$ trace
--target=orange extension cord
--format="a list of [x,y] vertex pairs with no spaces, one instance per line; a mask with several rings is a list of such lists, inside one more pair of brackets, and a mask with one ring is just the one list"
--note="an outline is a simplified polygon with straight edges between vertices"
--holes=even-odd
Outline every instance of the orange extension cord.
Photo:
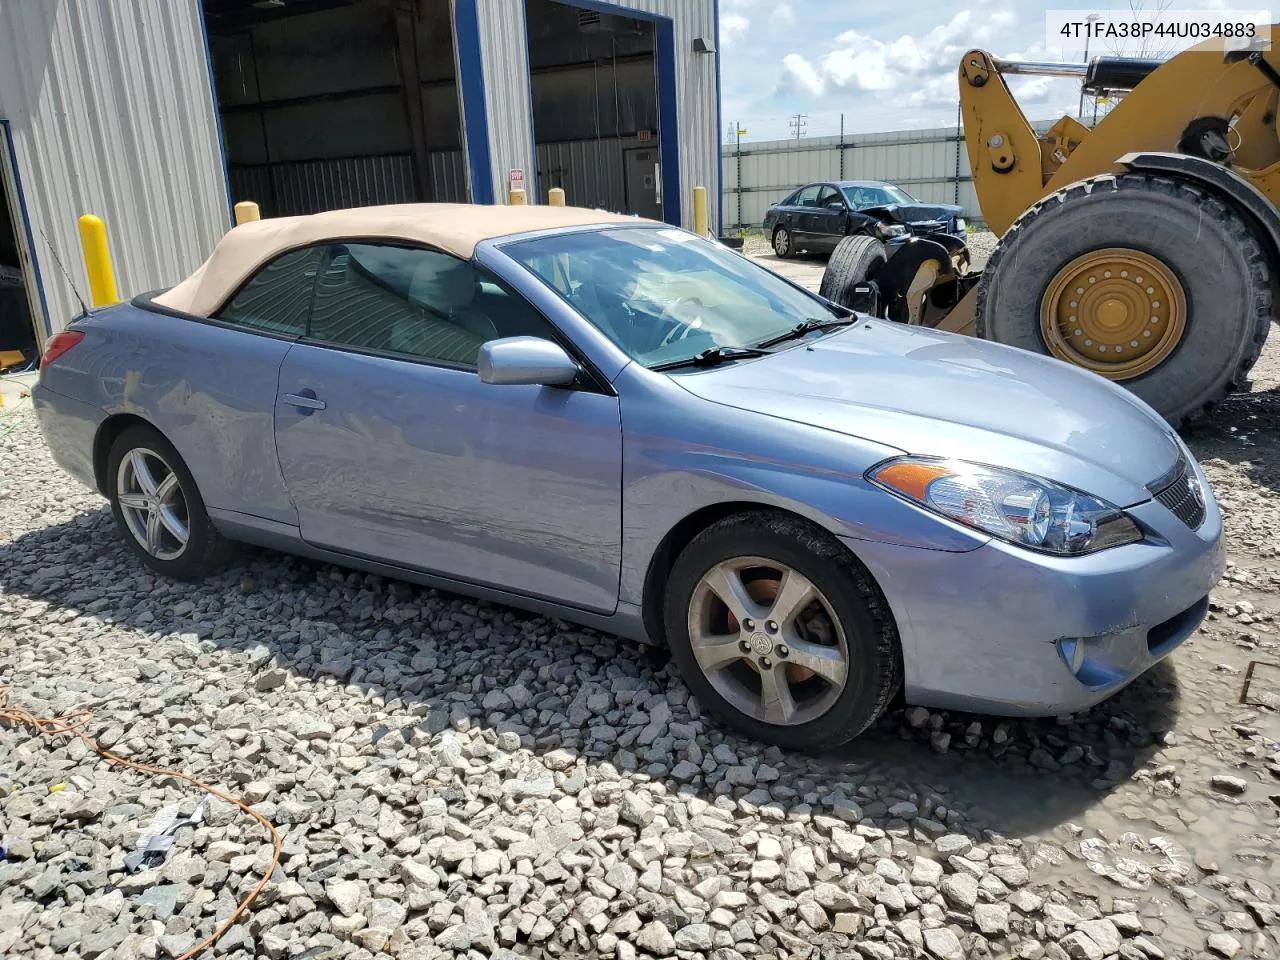
[[84,731],[92,716],[87,710],[76,710],[52,719],[38,717],[21,708],[8,705],[13,687],[4,683],[0,687],[0,721],[28,728],[38,735],[49,736],[69,735],[84,741],[92,750],[110,763],[133,769],[156,776],[171,776],[188,782],[215,797],[235,805],[261,823],[270,834],[273,844],[273,855],[269,866],[260,879],[223,924],[206,939],[174,960],[189,960],[210,947],[230,928],[249,907],[266,885],[278,865],[284,838],[267,818],[241,801],[224,793],[193,776],[175,770],[157,767],[125,759],[110,753]]

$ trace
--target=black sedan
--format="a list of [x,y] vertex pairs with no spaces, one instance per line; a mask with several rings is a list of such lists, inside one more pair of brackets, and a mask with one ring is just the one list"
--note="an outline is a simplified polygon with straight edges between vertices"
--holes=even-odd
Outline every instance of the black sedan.
[[864,234],[888,241],[909,236],[931,236],[946,235],[964,239],[967,225],[961,216],[962,208],[954,204],[932,204],[920,202],[899,187],[883,181],[832,181],[811,183],[797,189],[783,200],[770,206],[762,224],[778,257],[787,258],[801,252],[830,253],[845,236]]

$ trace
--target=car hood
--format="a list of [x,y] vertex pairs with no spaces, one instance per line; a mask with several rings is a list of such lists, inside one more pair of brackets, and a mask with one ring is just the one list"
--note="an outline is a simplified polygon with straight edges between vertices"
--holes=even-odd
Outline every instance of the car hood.
[[1133,395],[1098,376],[1044,356],[967,337],[876,320],[864,320],[851,327],[767,356],[677,377],[683,387],[703,399],[782,419],[814,425],[919,455],[952,457],[1025,471],[1100,496],[1118,506],[1129,506],[1151,498],[1144,486],[1171,469],[1181,451],[1168,424]]
[[947,220],[958,216],[963,209],[959,205],[915,203],[916,204],[891,204],[863,209],[858,212],[871,216],[903,224]]

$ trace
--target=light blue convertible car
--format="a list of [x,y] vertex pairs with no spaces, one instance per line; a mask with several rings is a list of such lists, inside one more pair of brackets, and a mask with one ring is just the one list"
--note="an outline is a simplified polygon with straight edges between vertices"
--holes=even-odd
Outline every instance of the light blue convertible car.
[[796,749],[828,749],[860,734],[900,691],[911,704],[1009,714],[1054,714],[1087,708],[1138,676],[1196,630],[1223,565],[1220,515],[1200,468],[1170,427],[1128,391],[1058,361],[986,342],[849,314],[723,246],[662,224],[573,208],[420,205],[349,210],[247,224],[230,230],[201,269],[175,287],[79,317],[48,342],[34,399],[49,448],[65,470],[108,497],[125,544],[158,573],[181,579],[210,573],[240,540],[531,609],[670,649],[692,691],[719,717],[755,738]]

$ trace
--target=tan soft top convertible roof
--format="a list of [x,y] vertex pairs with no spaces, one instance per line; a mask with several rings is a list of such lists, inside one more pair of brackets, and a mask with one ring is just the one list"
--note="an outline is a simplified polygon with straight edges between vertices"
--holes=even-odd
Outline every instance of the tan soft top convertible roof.
[[174,287],[154,298],[154,302],[167,308],[199,316],[209,316],[264,263],[288,250],[327,240],[377,238],[417,242],[439,248],[468,261],[482,240],[538,230],[570,226],[638,222],[638,218],[576,207],[440,204],[390,205],[344,209],[296,217],[263,219],[234,227],[220,241],[208,259],[194,273]]

